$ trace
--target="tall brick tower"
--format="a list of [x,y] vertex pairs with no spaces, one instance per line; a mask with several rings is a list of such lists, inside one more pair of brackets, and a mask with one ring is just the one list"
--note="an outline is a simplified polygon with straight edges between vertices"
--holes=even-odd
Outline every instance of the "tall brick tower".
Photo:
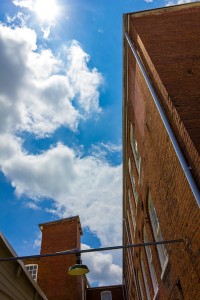
[[[75,255],[48,257],[38,259],[26,260],[25,265],[36,269],[36,279],[38,284],[49,300],[75,300],[82,299],[83,288],[82,283],[82,278],[78,276],[68,276],[68,270],[70,266],[76,263],[76,259]],[[39,224],[40,229],[42,233],[42,241],[40,254],[53,253],[71,249],[80,248],[80,237],[82,233],[79,216],[75,216],[57,221]],[[32,269],[29,271],[33,272]]]

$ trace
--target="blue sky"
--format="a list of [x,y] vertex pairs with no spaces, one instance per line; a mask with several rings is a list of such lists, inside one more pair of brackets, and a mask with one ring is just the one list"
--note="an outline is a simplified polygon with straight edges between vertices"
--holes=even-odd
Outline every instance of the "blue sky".
[[[84,232],[82,240],[83,248],[116,245],[121,244],[122,212],[122,54],[122,14],[193,1],[127,0],[72,0],[57,0],[53,12],[45,8],[35,6],[36,1],[28,0],[2,0],[0,4],[0,161],[0,228],[19,255],[38,254],[41,235],[37,224],[79,214]],[[85,255],[84,259],[91,269],[89,277],[91,285],[116,284],[121,282],[121,252],[111,253],[98,253]],[[95,262],[97,258],[101,263],[101,269],[96,269]],[[48,8],[52,1],[48,0]]]

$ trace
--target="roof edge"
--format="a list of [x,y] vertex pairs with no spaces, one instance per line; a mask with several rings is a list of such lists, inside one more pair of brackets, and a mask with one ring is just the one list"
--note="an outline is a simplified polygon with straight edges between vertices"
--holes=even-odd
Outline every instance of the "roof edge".
[[[39,286],[34,280],[29,272],[26,268],[24,264],[21,260],[16,260],[18,261],[14,261],[14,263],[17,263],[22,269],[28,279],[34,288],[41,297],[45,300],[47,300],[47,298],[45,294],[43,292]],[[3,242],[5,246],[9,251],[12,257],[16,257],[18,256],[17,254],[11,245],[2,232],[0,232],[0,238]]]
[[46,226],[53,224],[59,223],[62,222],[66,222],[71,220],[75,220],[75,219],[77,220],[79,225],[79,229],[82,236],[83,232],[82,229],[79,215],[75,215],[77,216],[72,216],[67,218],[63,218],[58,220],[51,221],[38,224],[38,225],[40,228],[41,231],[42,229],[42,227],[48,225]]
[[157,8],[146,10],[131,12],[122,14],[125,16],[130,15],[134,15],[136,17],[140,17],[144,15],[157,14],[164,13],[162,12],[176,11],[187,8],[191,7],[200,6],[200,1],[196,2],[193,2],[181,4],[177,5],[167,6]]

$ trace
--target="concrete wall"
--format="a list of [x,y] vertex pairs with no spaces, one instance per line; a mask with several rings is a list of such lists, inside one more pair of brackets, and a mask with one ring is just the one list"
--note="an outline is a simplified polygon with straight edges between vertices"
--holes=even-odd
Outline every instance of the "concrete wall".
[[[148,211],[147,197],[150,191],[156,210],[164,240],[171,239],[184,238],[184,244],[166,245],[169,261],[163,276],[156,247],[151,247],[152,257],[158,283],[157,299],[200,299],[199,273],[200,275],[199,261],[200,217],[199,208],[190,188],[151,96],[141,73],[129,48],[125,43],[124,76],[124,205],[123,212],[126,223],[123,230],[124,243],[138,243],[143,241],[143,226],[145,225],[150,242],[154,240],[153,232]],[[125,29],[136,46],[158,95],[186,157],[191,166],[195,179],[199,184],[199,130],[200,124],[199,115],[200,102],[199,89],[200,51],[198,33],[200,22],[200,4],[178,7],[130,15],[125,18]],[[140,294],[138,277],[140,277],[144,298],[147,298],[143,279],[140,258],[141,252],[143,257],[151,299],[155,296],[144,248],[137,248],[136,250],[124,250],[124,274],[126,281],[127,295],[128,299],[138,298],[136,288]],[[141,171],[139,176],[136,165],[130,141],[130,126],[131,122],[141,158]],[[129,157],[135,179],[135,186],[138,196],[138,203],[137,208],[128,169],[128,163]],[[130,190],[130,196],[136,223],[136,231],[134,237],[134,228],[131,218],[128,190]]]

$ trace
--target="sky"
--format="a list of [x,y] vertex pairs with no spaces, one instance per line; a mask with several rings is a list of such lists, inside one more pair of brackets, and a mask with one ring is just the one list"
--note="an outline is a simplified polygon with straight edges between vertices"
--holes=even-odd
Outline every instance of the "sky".
[[[122,241],[122,14],[196,1],[174,0],[72,0],[0,0],[0,230],[5,236],[19,255],[39,254],[41,237],[38,224],[72,216],[79,214],[83,230],[82,249],[120,245]],[[121,284],[122,259],[120,251],[84,254],[83,260],[91,270],[88,276],[91,286]]]

